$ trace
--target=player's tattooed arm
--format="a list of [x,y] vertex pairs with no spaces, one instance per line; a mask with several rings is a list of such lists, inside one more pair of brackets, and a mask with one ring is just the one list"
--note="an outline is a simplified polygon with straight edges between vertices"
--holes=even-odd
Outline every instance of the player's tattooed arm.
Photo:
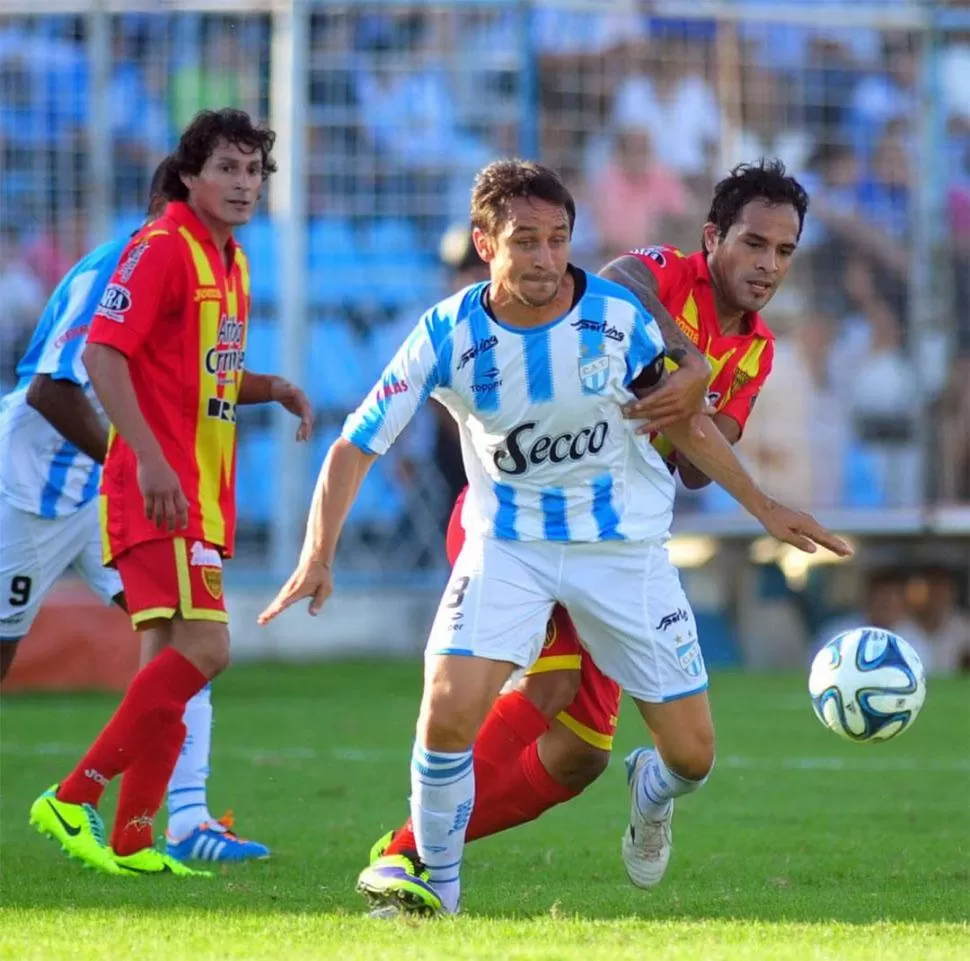
[[686,420],[696,413],[706,410],[706,399],[711,373],[709,362],[681,330],[657,295],[657,282],[651,270],[633,255],[624,255],[608,264],[600,271],[600,275],[617,283],[631,291],[656,321],[663,337],[666,355],[676,362],[677,368],[670,376],[647,383],[637,382],[630,386],[638,399],[623,407],[626,418],[645,421],[637,428],[637,433],[652,433]]
[[39,374],[34,376],[28,388],[26,398],[28,405],[36,410],[67,440],[98,463],[103,463],[106,456],[108,435],[107,428],[80,385],[70,380],[52,378],[49,374]]
[[710,367],[706,358],[680,328],[657,294],[658,284],[654,273],[635,256],[627,254],[613,260],[599,271],[600,276],[619,284],[632,292],[655,319],[661,331],[667,355],[680,367],[703,367],[710,374]]

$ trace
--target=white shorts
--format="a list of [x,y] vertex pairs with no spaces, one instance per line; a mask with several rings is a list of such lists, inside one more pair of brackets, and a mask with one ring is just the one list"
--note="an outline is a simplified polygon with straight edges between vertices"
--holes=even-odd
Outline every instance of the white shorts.
[[426,653],[475,656],[529,667],[537,659],[546,635],[546,627],[554,602],[562,603],[571,615],[579,636],[599,668],[637,699],[654,703],[678,699],[707,689],[708,677],[698,640],[695,618],[663,542],[552,543],[499,541],[489,538],[469,538],[457,559],[433,624]]
[[0,631],[0,641],[18,639],[26,635],[44,600],[58,579],[69,567],[73,567],[107,603],[123,590],[117,571],[103,566],[97,501],[92,501],[76,512],[56,519],[46,519],[12,506],[0,497]]

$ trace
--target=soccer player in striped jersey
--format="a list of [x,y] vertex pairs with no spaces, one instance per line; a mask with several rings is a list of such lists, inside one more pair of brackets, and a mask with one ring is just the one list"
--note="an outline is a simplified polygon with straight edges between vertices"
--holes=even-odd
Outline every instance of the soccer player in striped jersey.
[[[469,486],[462,517],[467,536],[432,626],[426,652],[425,688],[411,764],[411,812],[420,867],[401,855],[382,858],[360,877],[359,886],[379,908],[399,902],[422,911],[456,912],[464,837],[475,799],[472,747],[478,730],[512,671],[532,665],[540,652],[553,605],[563,602],[600,667],[632,695],[648,723],[669,713],[668,694],[697,698],[697,678],[684,673],[670,631],[655,629],[643,610],[688,605],[664,547],[671,519],[674,484],[664,460],[621,410],[636,389],[649,389],[665,379],[663,342],[654,319],[626,288],[570,265],[568,258],[576,205],[555,172],[530,162],[502,161],[487,166],[475,180],[471,209],[476,247],[490,268],[490,281],[463,290],[428,310],[327,454],[313,500],[304,548],[298,568],[260,618],[264,623],[301,598],[310,597],[315,614],[331,591],[331,566],[340,530],[369,465],[386,450],[422,402],[434,393],[458,421]],[[817,541],[844,553],[849,549],[809,517],[772,502],[753,483],[722,436],[699,416],[694,431],[684,422],[665,431],[679,451],[726,488],[776,536],[811,551]]]
[[[19,384],[0,404],[0,526],[4,533],[4,551],[0,563],[0,584],[6,588],[0,598],[0,680],[5,677],[46,596],[62,573],[72,565],[98,595],[127,611],[121,580],[115,568],[103,566],[101,535],[96,498],[107,447],[108,429],[81,358],[95,311],[130,239],[126,237],[100,246],[80,260],[64,277],[51,297],[18,370]],[[168,852],[181,859],[240,860],[268,857],[267,846],[235,835],[229,814],[218,820],[209,813],[207,796],[213,711],[208,684],[188,702],[183,718],[187,735],[168,789]],[[161,188],[168,161],[166,157],[152,176],[147,222],[163,213],[166,200]],[[143,665],[154,655],[150,644],[142,643]]]
[[[172,839],[165,854],[153,847],[153,821],[186,739],[185,708],[228,663],[229,637],[222,583],[222,560],[233,552],[235,527],[235,406],[276,401],[301,418],[297,439],[306,440],[313,425],[307,396],[282,379],[249,371],[244,363],[249,307],[249,264],[231,232],[251,218],[263,184],[275,168],[271,156],[274,133],[256,127],[242,110],[199,113],[186,130],[162,174],[161,191],[169,201],[161,215],[134,235],[123,251],[94,313],[82,359],[110,423],[102,480],[100,508],[104,562],[118,569],[130,617],[151,656],[135,677],[114,716],[70,775],[40,796],[31,807],[31,823],[59,842],[67,854],[107,874],[131,876],[150,874],[200,875],[182,863],[181,858],[221,859],[235,838],[225,829],[191,830],[188,838]],[[123,773],[116,817],[109,847],[97,806],[107,783]]]
[[[700,349],[709,364],[708,400],[715,425],[731,444],[737,443],[772,364],[774,337],[758,314],[784,280],[801,233],[809,198],[780,162],[741,165],[717,185],[703,235],[703,249],[687,256],[667,245],[634,250],[605,266],[601,273],[626,287],[651,311],[663,331],[669,357]],[[575,797],[607,768],[623,693],[584,650],[566,609],[555,607],[540,656],[517,686],[497,699],[476,741],[473,765],[481,786],[466,834],[468,840],[485,837],[534,819],[551,807]],[[637,825],[635,808],[622,850],[632,882],[648,888],[661,880],[669,857],[672,798],[660,797],[652,809],[634,792],[634,803],[647,809],[649,823]],[[713,729],[706,711],[692,712],[652,729],[662,763],[696,783],[713,765]],[[701,488],[710,480],[674,448],[667,437],[655,431],[665,425],[666,387],[628,405],[626,414],[649,421],[637,430],[650,434],[654,447],[689,488]],[[671,602],[654,618],[656,627],[666,621],[698,692],[705,687],[690,608]],[[414,858],[417,850],[410,821],[374,844],[372,861],[388,854]],[[447,555],[454,564],[465,537],[461,521],[464,493],[455,505],[448,531]],[[627,759],[633,786],[639,786],[659,759],[640,748]]]

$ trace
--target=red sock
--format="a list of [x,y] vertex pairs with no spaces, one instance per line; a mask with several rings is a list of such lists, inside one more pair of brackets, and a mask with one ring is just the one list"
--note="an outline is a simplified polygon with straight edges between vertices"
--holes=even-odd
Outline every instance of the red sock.
[[154,733],[157,727],[167,729],[172,718],[180,722],[187,702],[208,680],[188,659],[172,648],[166,648],[135,676],[118,708],[95,742],[70,775],[63,780],[57,792],[57,797],[64,802],[97,804],[107,784],[143,753],[146,744],[156,744]]
[[[505,795],[504,781],[523,749],[534,742],[549,729],[550,723],[534,704],[521,692],[513,691],[498,698],[481,729],[475,743],[473,754],[476,788],[475,808],[468,826],[466,838],[482,837],[495,831],[472,833],[480,812],[494,806],[497,799]],[[386,853],[391,854],[415,851],[416,845],[410,819],[397,832]]]
[[187,732],[181,717],[167,718],[165,724],[155,724],[151,738],[144,741],[142,751],[123,773],[111,842],[111,846],[116,854],[124,856],[152,846],[154,842],[153,828],[154,820],[177,762]]

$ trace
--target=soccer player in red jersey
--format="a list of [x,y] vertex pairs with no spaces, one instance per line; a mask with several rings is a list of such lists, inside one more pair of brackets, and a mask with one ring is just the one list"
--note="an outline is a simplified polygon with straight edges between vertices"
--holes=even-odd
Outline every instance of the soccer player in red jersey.
[[[251,373],[244,368],[250,286],[248,262],[231,234],[252,217],[263,184],[276,167],[270,155],[276,135],[255,125],[244,111],[224,109],[199,113],[182,135],[161,187],[170,201],[161,217],[138,232],[127,246],[95,314],[83,358],[94,388],[112,424],[101,486],[101,513],[105,562],[118,568],[132,622],[157,653],[135,676],[118,710],[72,773],[37,799],[31,809],[31,822],[58,841],[69,855],[109,874],[202,874],[154,848],[152,826],[185,736],[183,713],[187,702],[228,665],[230,644],[222,578],[223,559],[232,555],[235,533],[236,405],[276,401],[301,418],[297,439],[306,440],[312,428],[312,412],[304,392],[278,377]],[[109,781],[123,774],[114,829],[108,847],[96,807]]]
[[[718,184],[703,233],[703,249],[688,256],[665,245],[632,251],[608,264],[600,273],[632,290],[660,324],[670,358],[696,372],[699,353],[706,359],[705,390],[712,420],[731,443],[737,443],[773,361],[773,335],[758,315],[785,278],[800,236],[808,202],[807,194],[778,161],[741,166]],[[605,770],[610,756],[622,692],[617,684],[602,674],[585,650],[565,609],[557,605],[549,623],[546,643],[538,660],[516,687],[499,698],[478,735],[473,754],[478,792],[466,835],[467,840],[485,837],[534,819],[548,809],[576,796]],[[656,750],[638,749],[626,759],[634,809],[623,840],[624,860],[633,883],[646,888],[660,882],[669,860],[673,798],[695,791],[707,778],[714,764],[714,733],[706,698],[684,697],[682,710],[661,712],[650,726]],[[700,488],[710,480],[677,453],[658,430],[678,420],[693,401],[694,378],[671,379],[655,394],[628,404],[627,416],[648,421],[638,431],[654,434],[654,444],[689,488]],[[398,854],[414,862],[416,848],[410,822],[376,843],[370,857]],[[454,507],[446,540],[450,563],[457,557],[465,536],[461,521],[463,493]],[[697,648],[692,616],[684,610],[663,613],[683,628],[684,658]]]

